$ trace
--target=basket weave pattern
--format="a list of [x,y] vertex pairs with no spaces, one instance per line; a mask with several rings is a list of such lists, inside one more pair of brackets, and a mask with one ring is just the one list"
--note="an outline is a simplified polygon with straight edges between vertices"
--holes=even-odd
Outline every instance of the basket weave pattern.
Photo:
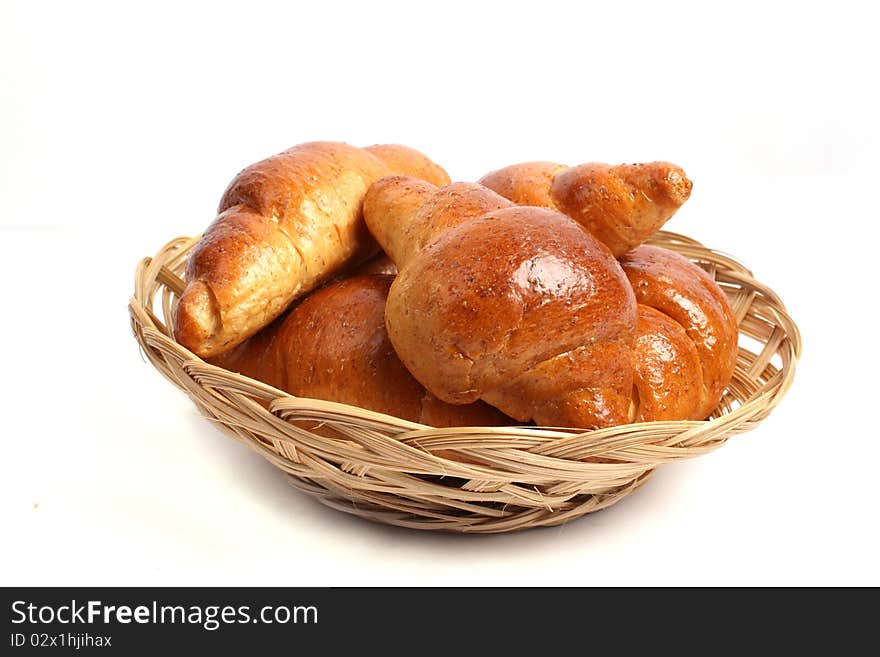
[[[164,376],[189,395],[201,413],[285,472],[293,485],[331,507],[373,520],[412,528],[472,532],[502,532],[537,526],[556,525],[609,506],[641,487],[657,465],[714,451],[733,435],[753,429],[774,409],[791,384],[801,347],[799,333],[777,294],[754,279],[751,272],[735,260],[676,233],[660,232],[649,243],[675,250],[707,270],[727,294],[739,325],[741,339],[734,378],[710,420],[640,423],[593,431],[527,427],[433,428],[356,407],[319,400],[293,397],[262,383],[208,364],[173,340],[169,326],[176,302],[183,289],[182,274],[188,254],[198,238],[177,238],[137,266],[134,295],[129,304],[132,329],[145,355]],[[346,438],[320,435],[291,422],[303,420],[319,421]]]

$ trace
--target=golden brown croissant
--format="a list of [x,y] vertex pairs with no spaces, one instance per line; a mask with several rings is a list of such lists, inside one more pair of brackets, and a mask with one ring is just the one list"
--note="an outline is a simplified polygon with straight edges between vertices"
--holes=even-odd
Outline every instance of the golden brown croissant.
[[314,291],[281,318],[232,351],[210,359],[211,363],[262,381],[294,395],[344,403],[437,427],[503,425],[516,423],[487,404],[481,403],[454,406],[440,401],[415,380],[399,360],[388,338],[384,318],[386,298],[393,276],[364,275],[344,279]]
[[186,268],[186,287],[178,305],[175,320],[175,336],[180,343],[204,358],[233,348],[278,316],[294,299],[332,277],[345,266],[363,260],[379,250],[363,224],[361,208],[364,194],[371,183],[388,174],[404,173],[442,184],[450,181],[445,171],[420,153],[404,146],[384,145],[360,149],[343,143],[315,142],[299,145],[244,169],[229,185],[220,203],[218,215],[193,250]]
[[738,326],[726,296],[715,281],[701,268],[677,253],[656,246],[642,245],[630,251],[619,259],[622,267],[632,285],[640,309],[638,337],[634,360],[640,404],[640,420],[705,419],[718,404],[724,389],[730,382],[735,368],[738,344]]
[[658,247],[643,246],[629,251],[617,264],[605,247],[560,213],[531,206],[518,208],[480,185],[457,183],[439,189],[427,182],[394,176],[373,184],[364,200],[366,224],[401,271],[389,294],[386,319],[391,340],[407,368],[437,397],[452,404],[482,399],[521,421],[589,428],[639,421],[705,418],[716,406],[734,371],[738,328],[725,295],[708,274],[682,256]]
[[428,183],[401,176],[382,179],[370,188],[364,201],[364,215],[369,228],[400,270],[390,290],[385,318],[391,342],[406,367],[433,394],[452,405],[484,400],[517,420],[585,428],[625,423],[629,419],[633,380],[631,360],[636,324],[636,303],[631,285],[609,250],[567,216],[547,208],[519,207],[479,184],[457,183],[439,189]]
[[[737,327],[725,295],[698,266],[671,252],[652,248],[634,249],[661,227],[689,197],[693,185],[679,166],[665,162],[612,166],[594,163],[572,167],[546,162],[530,162],[500,169],[484,176],[480,182],[518,204],[554,207],[578,221],[617,255],[636,288],[639,315],[633,363],[635,372],[634,417],[639,420],[703,419],[715,408],[734,371],[737,346]],[[689,311],[677,306],[671,316],[657,313],[654,303],[660,303],[663,308],[688,303],[692,305]],[[669,298],[661,301],[661,287]]]
[[517,204],[554,208],[576,220],[619,256],[643,242],[663,225],[689,197],[693,185],[679,166],[666,162],[654,162],[643,164],[623,164],[614,166],[598,163],[590,163],[572,167],[549,162],[529,162],[506,167],[487,174],[478,182]]

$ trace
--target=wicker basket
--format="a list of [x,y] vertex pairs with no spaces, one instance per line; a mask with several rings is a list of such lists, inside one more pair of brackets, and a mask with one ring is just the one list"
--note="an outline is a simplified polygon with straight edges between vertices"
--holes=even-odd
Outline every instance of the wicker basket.
[[[753,429],[774,409],[791,384],[801,347],[799,332],[778,296],[753,278],[751,272],[730,257],[708,249],[690,238],[661,231],[650,242],[679,252],[708,271],[727,293],[739,324],[740,345],[734,378],[710,420],[643,423],[592,431],[527,427],[433,428],[355,407],[319,400],[292,397],[272,387],[208,364],[174,341],[168,326],[182,286],[181,276],[189,252],[198,238],[178,238],[139,264],[129,308],[134,335],[155,367],[193,400],[200,412],[286,473],[294,486],[336,509],[381,522],[413,528],[470,532],[503,532],[538,526],[556,525],[611,505],[642,486],[657,465],[714,451],[732,435]],[[318,420],[349,439],[324,437],[290,422],[295,420]],[[449,449],[461,460],[451,459]]]

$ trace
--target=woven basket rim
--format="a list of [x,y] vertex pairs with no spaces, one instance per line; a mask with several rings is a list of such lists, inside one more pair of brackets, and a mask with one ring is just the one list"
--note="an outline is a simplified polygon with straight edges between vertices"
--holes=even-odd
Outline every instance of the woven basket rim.
[[[677,233],[662,230],[648,242],[673,249],[707,269],[728,294],[742,335],[762,346],[758,354],[740,345],[737,374],[715,414],[707,420],[641,422],[594,430],[569,427],[518,426],[437,428],[338,402],[296,396],[240,374],[209,364],[175,341],[167,325],[183,286],[180,276],[188,254],[200,236],[175,238],[136,266],[135,291],[129,302],[131,325],[143,353],[159,371],[191,397],[201,412],[290,475],[293,484],[333,507],[373,519],[408,526],[465,531],[504,531],[542,524],[555,524],[613,503],[641,485],[656,465],[705,453],[723,444],[731,436],[753,428],[768,415],[790,388],[801,351],[801,337],[782,300],[735,257]],[[498,487],[524,509],[513,522],[497,512],[493,488]],[[440,490],[422,481],[431,475],[468,480],[465,486],[450,485]],[[305,420],[322,423],[342,435],[334,439],[296,425]],[[529,511],[543,498],[551,499],[543,515]],[[347,505],[355,498],[368,500],[364,507]],[[160,299],[162,318],[153,311]],[[350,492],[340,488],[341,483],[355,486]]]

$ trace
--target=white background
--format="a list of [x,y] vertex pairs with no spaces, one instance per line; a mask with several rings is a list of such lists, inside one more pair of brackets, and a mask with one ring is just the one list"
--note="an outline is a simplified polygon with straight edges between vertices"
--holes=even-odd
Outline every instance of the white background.
[[[621,584],[880,584],[876,471],[880,456],[877,422],[876,282],[878,222],[878,49],[873,20],[854,3],[737,3],[722,11],[713,4],[516,2],[206,3],[24,3],[0,4],[0,273],[3,283],[0,488],[0,584],[13,585],[82,584],[106,585]],[[559,528],[488,537],[434,535],[382,527],[325,508],[289,487],[276,469],[207,424],[187,399],[141,359],[126,313],[136,262],[175,236],[200,232],[211,220],[221,193],[238,169],[294,144],[315,139],[406,143],[423,150],[464,181],[512,162],[543,158],[562,162],[672,160],[682,165],[695,182],[692,198],[668,226],[737,256],[782,295],[804,335],[804,354],[790,395],[762,426],[707,456],[662,468],[645,488],[613,508]]]

